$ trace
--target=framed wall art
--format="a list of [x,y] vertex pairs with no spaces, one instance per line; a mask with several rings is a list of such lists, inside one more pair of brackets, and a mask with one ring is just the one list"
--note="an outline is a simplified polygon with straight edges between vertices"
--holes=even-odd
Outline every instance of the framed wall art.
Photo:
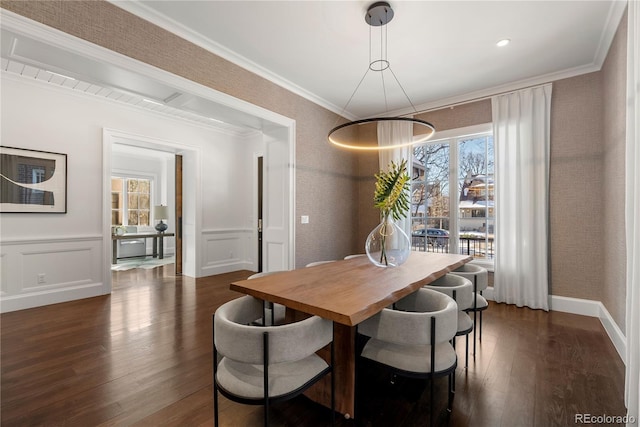
[[0,146],[0,213],[67,213],[67,155],[58,153]]

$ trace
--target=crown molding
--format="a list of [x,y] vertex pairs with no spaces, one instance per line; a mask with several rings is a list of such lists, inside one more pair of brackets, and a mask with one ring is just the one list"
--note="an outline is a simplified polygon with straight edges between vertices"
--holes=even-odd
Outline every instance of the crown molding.
[[[7,30],[86,57],[99,62],[104,62],[148,77],[173,87],[178,90],[198,96],[229,108],[249,114],[276,125],[290,127],[296,121],[285,116],[250,103],[196,82],[174,74],[151,65],[79,38],[41,23],[34,21],[16,13],[0,8],[0,16],[2,27]],[[269,125],[263,122],[263,126]]]
[[407,108],[390,112],[389,115],[406,116],[420,114],[436,110],[488,99],[494,96],[526,88],[548,83],[581,75],[599,71],[602,67],[593,63],[586,65],[577,67],[521,80],[455,96],[441,99],[432,102],[421,104],[416,106],[417,113],[412,109]]
[[[191,42],[243,68],[350,120],[363,119],[346,112],[341,108],[287,80],[250,60],[211,40],[206,38],[181,24],[136,1],[123,2],[115,0],[106,0],[127,11]],[[495,95],[584,74],[600,70],[603,64],[627,5],[627,0],[614,0],[611,4],[606,22],[592,63],[577,67],[517,81],[455,96],[436,100],[415,106],[418,113],[487,98]],[[415,111],[409,108],[384,113],[390,116],[405,116],[414,115]]]
[[627,6],[628,0],[614,0],[611,4],[604,29],[603,29],[599,43],[595,53],[593,63],[597,65],[599,70],[601,69],[610,48]]
[[141,18],[210,52],[242,68],[316,104],[328,110],[354,121],[356,117],[344,112],[341,108],[258,64],[222,45],[212,40],[207,38],[176,21],[158,12],[147,6],[136,1],[130,1],[106,0],[115,6]]

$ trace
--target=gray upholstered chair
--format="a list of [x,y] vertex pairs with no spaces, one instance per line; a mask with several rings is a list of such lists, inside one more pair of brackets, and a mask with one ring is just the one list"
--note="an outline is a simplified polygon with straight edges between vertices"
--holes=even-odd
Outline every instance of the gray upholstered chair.
[[482,296],[482,292],[488,287],[488,271],[484,268],[474,264],[467,263],[451,272],[453,274],[459,275],[468,279],[472,282],[474,291],[474,298],[472,306],[467,311],[473,313],[473,325],[474,323],[473,338],[474,342],[473,347],[473,355],[475,361],[476,347],[476,343],[477,339],[476,334],[477,329],[479,332],[479,341],[482,341],[482,312],[488,308],[488,301]]
[[337,260],[327,260],[325,261],[318,261],[309,263],[304,267],[313,267],[319,265],[334,262]]
[[[286,307],[280,304],[275,304],[271,302],[267,301],[263,301],[263,313],[262,318],[258,321],[256,321],[256,324],[265,325],[275,325],[284,323],[285,319],[286,311]],[[254,279],[271,275],[280,272],[278,271],[274,271],[272,272],[264,272],[256,273],[248,277],[247,280]]]
[[[448,408],[450,412],[453,398],[453,376],[457,363],[456,351],[449,341],[456,335],[458,306],[455,301],[444,293],[422,288],[397,302],[396,309],[385,308],[379,313],[358,325],[358,334],[370,337],[362,350],[361,357],[390,368],[394,374],[410,377],[431,379],[431,408],[434,408],[434,377],[449,375],[449,393]],[[431,409],[432,420],[435,412]]]
[[[473,322],[465,310],[469,309],[473,304],[473,287],[471,282],[464,277],[451,274],[447,274],[426,285],[423,288],[432,289],[444,293],[454,299],[458,305],[458,324],[456,336],[465,336],[465,368],[468,367],[469,335],[473,329]],[[455,349],[455,339],[453,342]]]
[[[271,404],[290,399],[300,394],[321,378],[332,371],[334,357],[333,342],[333,326],[331,321],[314,316],[298,322],[277,326],[253,326],[249,324],[262,313],[263,305],[261,300],[248,296],[244,296],[226,303],[219,307],[213,316],[214,425],[218,427],[218,392],[233,401],[247,404],[264,405],[264,423],[266,427],[269,422],[269,409]],[[331,343],[331,360],[329,364],[314,352]],[[334,378],[331,374],[331,422],[334,423]]]

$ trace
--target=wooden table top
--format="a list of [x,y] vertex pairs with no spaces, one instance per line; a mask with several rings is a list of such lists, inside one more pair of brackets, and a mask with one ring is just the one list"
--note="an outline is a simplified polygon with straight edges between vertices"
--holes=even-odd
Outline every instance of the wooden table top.
[[451,271],[472,260],[470,256],[463,255],[420,252],[412,252],[407,261],[399,267],[383,268],[374,266],[366,256],[332,262],[310,267],[277,273],[254,279],[234,282],[230,285],[230,289],[265,300],[281,304],[293,309],[328,319],[349,326],[353,326],[372,316],[391,304]]

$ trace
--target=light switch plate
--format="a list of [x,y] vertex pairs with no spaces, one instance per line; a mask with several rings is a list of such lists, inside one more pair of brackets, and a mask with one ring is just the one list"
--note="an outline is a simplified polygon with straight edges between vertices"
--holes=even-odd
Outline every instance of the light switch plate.
[[309,216],[307,215],[302,215],[301,218],[301,223],[304,224],[308,224],[309,222]]

